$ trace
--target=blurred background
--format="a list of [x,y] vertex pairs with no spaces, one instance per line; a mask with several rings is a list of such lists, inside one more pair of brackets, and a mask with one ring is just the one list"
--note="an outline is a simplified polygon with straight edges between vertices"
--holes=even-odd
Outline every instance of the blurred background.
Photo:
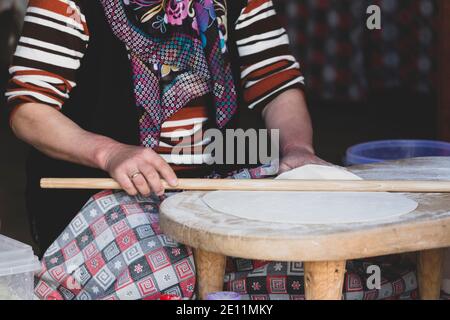
[[[450,26],[443,21],[444,12],[450,12],[447,0],[274,0],[292,38],[292,48],[300,61],[307,83],[307,93],[315,129],[316,149],[323,159],[342,165],[346,149],[357,143],[382,139],[437,139],[450,141],[449,122],[448,94],[443,93],[444,79],[450,73],[438,62],[450,59],[443,54],[449,50],[442,39],[449,34]],[[6,117],[0,118],[0,208],[1,232],[24,242],[31,243],[23,201],[25,145],[14,138],[9,130]],[[8,79],[8,66],[21,26],[27,0],[0,0],[0,108],[5,109],[3,92]],[[381,6],[382,30],[370,30],[366,27],[367,7],[374,4]]]

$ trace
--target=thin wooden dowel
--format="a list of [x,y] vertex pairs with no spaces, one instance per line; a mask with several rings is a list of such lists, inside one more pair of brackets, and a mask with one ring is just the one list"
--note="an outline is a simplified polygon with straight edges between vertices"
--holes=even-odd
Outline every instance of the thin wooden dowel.
[[[256,191],[303,191],[350,192],[396,192],[419,193],[450,193],[450,181],[370,181],[324,180],[279,180],[265,179],[245,180],[223,179],[178,179],[178,185],[174,187],[169,186],[167,181],[161,180],[166,190],[196,190],[200,191],[223,190]],[[41,180],[41,187],[45,189],[97,189],[101,190],[105,189],[118,190],[122,189],[118,183],[112,179],[67,178],[45,178]]]

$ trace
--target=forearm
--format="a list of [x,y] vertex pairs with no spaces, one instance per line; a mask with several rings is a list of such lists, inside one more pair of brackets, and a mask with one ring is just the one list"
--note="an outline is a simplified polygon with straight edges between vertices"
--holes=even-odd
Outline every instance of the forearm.
[[309,114],[303,92],[296,89],[285,91],[265,107],[263,111],[263,118],[268,129],[279,129],[280,135],[280,150],[283,155],[292,149],[305,149],[314,154],[313,143],[313,132],[310,115]]
[[12,128],[17,137],[26,142],[50,157],[83,165],[100,169],[105,170],[107,153],[119,143],[109,138],[89,132],[81,128],[75,123],[60,112],[46,105],[35,103],[28,103],[22,105],[15,111],[11,121]]

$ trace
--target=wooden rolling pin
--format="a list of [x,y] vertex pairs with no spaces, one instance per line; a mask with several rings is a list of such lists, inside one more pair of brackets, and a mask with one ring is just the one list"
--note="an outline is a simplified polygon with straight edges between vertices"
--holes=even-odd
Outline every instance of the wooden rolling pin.
[[[281,180],[265,179],[245,180],[223,179],[178,179],[178,185],[174,187],[169,186],[167,182],[162,180],[163,185],[166,190],[194,190],[201,191],[224,190],[255,191],[302,191],[349,192],[394,192],[417,193],[450,193],[450,181],[367,181],[353,180],[349,181],[345,180]],[[105,189],[118,190],[122,189],[118,183],[112,179],[65,178],[45,178],[41,180],[41,187],[45,189],[96,189],[103,190]]]

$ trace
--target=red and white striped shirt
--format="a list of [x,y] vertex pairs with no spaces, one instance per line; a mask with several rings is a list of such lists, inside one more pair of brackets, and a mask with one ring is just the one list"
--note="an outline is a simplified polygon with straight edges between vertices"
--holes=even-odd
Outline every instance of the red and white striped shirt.
[[[6,95],[9,103],[19,106],[26,102],[38,102],[62,109],[66,100],[70,98],[71,90],[77,85],[76,72],[80,67],[89,41],[89,24],[76,0],[30,0],[26,14],[23,32],[14,56],[13,64],[10,69],[11,79]],[[235,23],[235,39],[240,59],[234,63],[241,63],[241,80],[245,101],[249,109],[258,109],[265,106],[278,95],[285,90],[303,85],[304,81],[299,64],[290,52],[287,32],[278,18],[272,0],[249,0]],[[168,119],[162,126],[160,144],[156,151],[169,163],[183,164],[188,167],[206,162],[210,155],[203,154],[185,155],[172,155],[172,149],[183,142],[183,147],[192,150],[204,150],[210,141],[203,139],[202,133],[207,127],[209,120],[205,99],[197,99]]]

